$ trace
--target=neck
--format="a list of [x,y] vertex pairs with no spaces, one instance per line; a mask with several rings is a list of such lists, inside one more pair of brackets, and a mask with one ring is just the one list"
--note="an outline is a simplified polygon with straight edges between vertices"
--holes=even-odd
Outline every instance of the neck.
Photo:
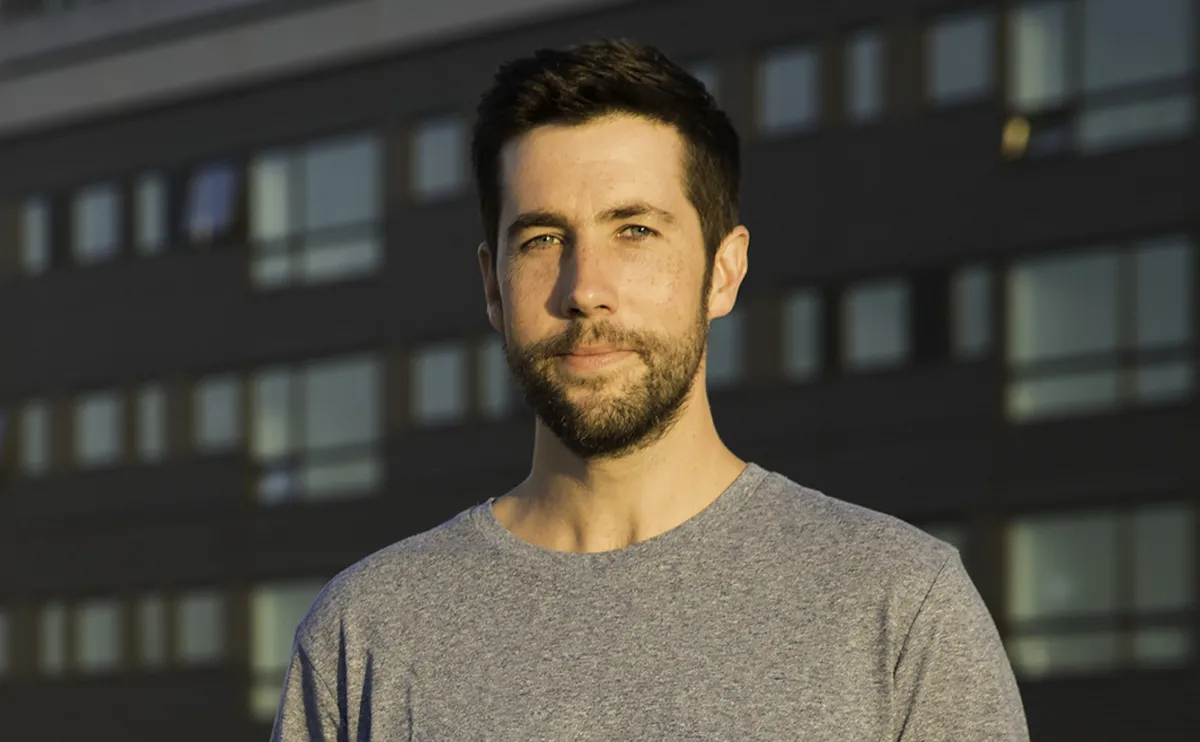
[[531,471],[527,479],[493,505],[498,518],[514,535],[534,544],[559,551],[596,552],[618,549],[667,532],[707,508],[737,477],[746,465],[721,442],[702,387],[668,432],[650,446],[617,459],[583,461],[566,449],[548,429],[538,422]]

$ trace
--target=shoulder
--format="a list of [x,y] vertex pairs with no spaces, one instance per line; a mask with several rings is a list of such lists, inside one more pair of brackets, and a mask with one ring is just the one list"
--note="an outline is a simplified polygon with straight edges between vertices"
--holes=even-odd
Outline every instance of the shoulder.
[[347,567],[328,582],[318,595],[299,627],[300,636],[329,636],[370,629],[419,607],[431,593],[436,592],[456,575],[462,575],[464,561],[477,559],[485,547],[481,540],[474,537],[476,528],[472,520],[474,507],[435,527],[392,544]]
[[769,472],[764,479],[754,500],[754,520],[779,539],[780,548],[795,553],[811,569],[825,569],[840,576],[855,575],[875,584],[882,583],[898,588],[906,584],[918,591],[929,586],[946,565],[959,559],[955,547],[894,516],[863,507],[799,484],[778,473]]

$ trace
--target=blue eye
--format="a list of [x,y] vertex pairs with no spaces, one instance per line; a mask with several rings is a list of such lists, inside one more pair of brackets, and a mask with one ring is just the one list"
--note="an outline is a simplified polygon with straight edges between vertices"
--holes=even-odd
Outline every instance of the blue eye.
[[531,249],[550,246],[554,243],[551,241],[560,239],[557,235],[549,234],[543,234],[535,237],[527,241],[521,245],[521,249]]
[[621,234],[633,240],[643,240],[657,235],[656,231],[650,228],[640,225],[629,225],[621,229]]

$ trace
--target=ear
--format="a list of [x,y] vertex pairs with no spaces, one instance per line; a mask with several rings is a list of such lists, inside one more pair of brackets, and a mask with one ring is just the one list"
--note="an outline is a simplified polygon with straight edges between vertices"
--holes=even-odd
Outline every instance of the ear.
[[748,270],[749,231],[745,226],[739,225],[732,230],[722,243],[714,257],[713,271],[709,291],[709,320],[727,315],[734,308],[738,292]]
[[504,333],[503,308],[497,274],[498,254],[494,257],[491,249],[486,242],[481,242],[477,249],[477,257],[482,277],[488,318],[492,327],[500,333]]

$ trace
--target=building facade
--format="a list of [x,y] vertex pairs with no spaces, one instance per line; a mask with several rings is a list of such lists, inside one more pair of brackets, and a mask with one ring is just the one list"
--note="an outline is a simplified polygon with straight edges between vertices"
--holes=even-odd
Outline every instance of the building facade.
[[505,490],[526,474],[533,421],[509,386],[499,341],[487,325],[474,252],[481,237],[466,151],[473,104],[501,59],[589,38],[628,36],[658,44],[704,80],[744,134],[743,214],[752,234],[751,269],[736,312],[712,325],[708,382],[718,426],[735,452],[834,496],[902,517],[957,545],[1003,635],[1020,680],[1035,740],[1178,740],[1200,738],[1199,489],[1195,250],[1200,216],[1196,0],[869,0],[800,4],[703,0],[445,0],[437,4],[320,0],[0,0],[0,719],[13,739],[265,739],[297,622],[323,583],[351,562]]

